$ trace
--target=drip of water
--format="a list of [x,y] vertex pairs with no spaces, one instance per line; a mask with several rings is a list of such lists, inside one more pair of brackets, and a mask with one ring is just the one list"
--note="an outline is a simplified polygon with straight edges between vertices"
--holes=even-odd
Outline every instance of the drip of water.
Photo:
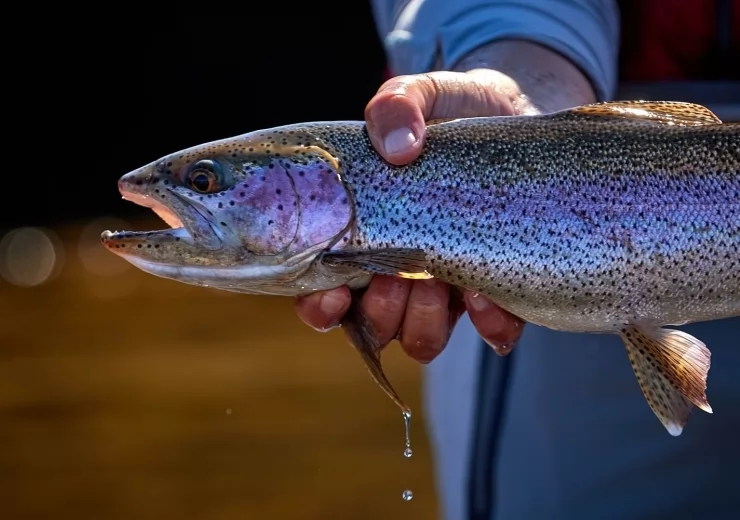
[[[403,453],[405,458],[410,458],[413,454],[413,450],[411,449],[410,432],[411,413],[410,409],[407,408],[402,411],[405,429],[405,448]],[[406,490],[402,492],[402,497],[404,501],[410,501],[413,497],[413,492],[410,490]]]
[[404,409],[402,413],[404,422],[405,430],[405,445],[404,456],[408,458],[412,456],[413,452],[411,449],[410,434],[411,411],[408,409]]

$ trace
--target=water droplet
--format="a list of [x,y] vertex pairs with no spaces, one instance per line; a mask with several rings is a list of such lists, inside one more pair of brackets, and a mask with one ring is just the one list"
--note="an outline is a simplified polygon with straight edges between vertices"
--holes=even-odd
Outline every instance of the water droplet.
[[232,411],[229,407],[227,410],[226,408],[226,413],[227,415],[231,415],[232,413]]
[[412,457],[413,453],[413,451],[411,448],[407,447],[403,452],[405,457],[408,458]]
[[402,497],[404,501],[409,501],[413,499],[413,492],[410,490],[406,490],[402,492]]

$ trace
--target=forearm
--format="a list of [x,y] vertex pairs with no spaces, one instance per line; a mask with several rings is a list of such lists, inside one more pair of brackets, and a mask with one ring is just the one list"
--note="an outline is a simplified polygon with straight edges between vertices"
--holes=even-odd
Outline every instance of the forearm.
[[501,74],[501,93],[508,96],[518,113],[551,112],[598,101],[594,89],[584,73],[569,60],[557,52],[536,43],[520,40],[501,40],[484,45],[466,55],[451,68],[456,71],[474,74]]
[[484,68],[488,74],[498,71],[518,84],[523,92],[543,111],[552,111],[599,100],[611,99],[616,89],[619,42],[619,8],[616,0],[457,0],[426,0],[422,2],[400,2],[396,0],[372,0],[380,34],[394,75],[422,73],[433,69],[467,71]]

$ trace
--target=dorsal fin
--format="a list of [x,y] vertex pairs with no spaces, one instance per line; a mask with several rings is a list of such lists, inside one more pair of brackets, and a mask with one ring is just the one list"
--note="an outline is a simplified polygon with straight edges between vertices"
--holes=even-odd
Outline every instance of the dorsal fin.
[[723,123],[716,115],[704,106],[686,102],[664,101],[614,101],[590,104],[553,113],[551,117],[567,117],[580,116],[626,118],[649,123],[684,126],[694,126],[718,124]]
[[426,126],[430,126],[434,125],[448,122],[456,120],[460,118],[438,118],[436,119],[432,119],[425,122]]

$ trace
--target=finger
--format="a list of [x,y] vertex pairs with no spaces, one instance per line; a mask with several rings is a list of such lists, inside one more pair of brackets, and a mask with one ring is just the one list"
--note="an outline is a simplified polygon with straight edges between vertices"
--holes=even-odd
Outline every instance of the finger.
[[499,355],[508,355],[521,335],[524,324],[520,319],[499,307],[482,295],[466,291],[464,296],[467,310],[472,322],[480,335]]
[[406,164],[417,158],[421,151],[425,132],[425,121],[438,118],[506,115],[514,112],[510,100],[497,91],[499,77],[490,75],[439,71],[418,75],[400,76],[386,81],[367,105],[365,112],[369,135],[374,146],[388,162],[398,165]]
[[429,363],[442,351],[449,337],[449,285],[435,280],[425,280],[412,283],[401,331],[401,343],[404,350],[410,357],[421,363]]
[[366,291],[361,300],[361,307],[363,312],[373,325],[377,334],[380,345],[384,347],[394,339],[402,323],[411,287],[411,281],[396,277],[376,275],[372,279]]
[[345,285],[336,289],[314,293],[303,297],[296,297],[294,300],[295,309],[300,319],[309,326],[320,331],[325,331],[337,326],[349,307],[351,302],[351,296],[349,290]]

